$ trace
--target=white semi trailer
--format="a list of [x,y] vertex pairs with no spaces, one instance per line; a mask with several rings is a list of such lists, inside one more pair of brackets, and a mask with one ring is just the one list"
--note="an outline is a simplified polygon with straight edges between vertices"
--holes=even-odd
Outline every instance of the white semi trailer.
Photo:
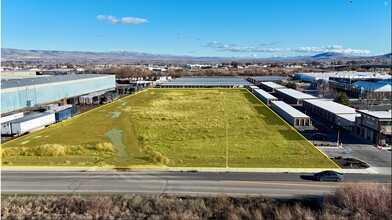
[[53,113],[40,113],[42,114],[33,115],[17,119],[13,121],[11,121],[11,133],[14,135],[20,135],[26,133],[46,127],[48,125],[56,123],[55,118],[55,114]]

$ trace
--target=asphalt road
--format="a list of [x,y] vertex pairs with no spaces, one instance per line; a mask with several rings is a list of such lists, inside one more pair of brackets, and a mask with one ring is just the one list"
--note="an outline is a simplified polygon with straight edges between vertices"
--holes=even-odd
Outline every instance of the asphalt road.
[[1,194],[126,194],[130,193],[149,194],[168,194],[191,195],[218,195],[223,194],[236,196],[243,195],[259,195],[275,197],[306,196],[317,196],[330,193],[339,185],[351,182],[366,181],[370,181],[384,183],[391,183],[391,176],[385,175],[376,175],[346,174],[344,181],[339,183],[333,182],[319,182],[312,180],[311,175],[307,174],[271,173],[213,173],[171,172],[142,173],[138,172],[102,171],[86,172],[67,171],[2,171],[1,184]]

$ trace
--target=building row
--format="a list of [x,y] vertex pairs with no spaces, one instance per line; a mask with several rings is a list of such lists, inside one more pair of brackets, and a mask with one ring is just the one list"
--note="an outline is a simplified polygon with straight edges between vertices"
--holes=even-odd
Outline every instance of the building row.
[[[268,90],[253,88],[249,88],[261,101],[267,105],[290,124],[299,130],[307,130],[312,129],[312,123],[309,115],[313,115],[338,127],[354,133],[366,139],[379,144],[391,144],[392,122],[391,115],[391,111],[375,111],[359,110],[328,100],[318,98],[295,90],[289,89],[273,82],[261,82],[259,86]],[[293,107],[298,106],[304,110],[305,114]],[[278,100],[283,100],[283,102]]]
[[253,85],[253,84],[247,81],[243,78],[238,76],[221,76],[219,77],[182,77],[166,82],[162,83],[159,87],[164,88],[240,88],[247,87]]
[[298,130],[313,130],[314,128],[311,121],[310,117],[306,115],[298,110],[282,101],[278,101],[278,99],[274,96],[267,92],[261,89],[253,89],[253,94],[265,104],[271,108],[273,110],[288,123],[292,126],[296,128]]

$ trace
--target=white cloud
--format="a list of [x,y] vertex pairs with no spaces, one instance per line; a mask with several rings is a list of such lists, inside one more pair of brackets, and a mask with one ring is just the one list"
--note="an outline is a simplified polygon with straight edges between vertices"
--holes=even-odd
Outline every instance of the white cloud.
[[267,48],[260,46],[259,47],[253,46],[244,46],[233,44],[226,44],[215,41],[213,41],[208,43],[207,43],[206,47],[212,48],[217,50],[220,51],[242,52],[275,52],[284,50],[285,49],[275,48]]
[[353,54],[366,55],[371,53],[371,51],[369,50],[356,49],[346,48],[341,47],[343,46],[337,45],[330,45],[332,46],[320,47],[299,47],[291,50],[295,52],[306,53],[317,53],[332,52],[349,54]]
[[114,24],[139,24],[148,23],[148,20],[143,18],[129,17],[127,17],[117,18],[111,15],[98,15],[96,18],[97,20],[106,21],[109,23]]
[[214,49],[217,51],[227,51],[241,53],[247,53],[245,52],[254,53],[268,53],[285,52],[294,53],[292,52],[301,53],[319,53],[332,52],[348,54],[364,55],[368,55],[372,52],[370,50],[356,49],[348,48],[344,48],[340,45],[330,45],[322,47],[309,47],[287,48],[265,47],[265,46],[277,44],[279,42],[266,43],[260,44],[257,46],[246,46],[234,44],[229,44],[221,43],[217,41],[213,41],[206,44],[206,47]]

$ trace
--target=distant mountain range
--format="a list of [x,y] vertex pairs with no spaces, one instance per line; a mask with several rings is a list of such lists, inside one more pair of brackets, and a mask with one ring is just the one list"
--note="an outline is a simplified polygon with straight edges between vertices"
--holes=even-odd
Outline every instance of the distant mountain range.
[[378,56],[370,56],[366,57],[360,56],[353,56],[341,53],[330,52],[318,54],[313,56],[282,57],[264,58],[254,58],[222,57],[199,57],[183,55],[158,54],[124,51],[96,52],[70,51],[33,50],[23,50],[19,49],[1,48],[1,61],[25,61],[70,62],[78,62],[82,63],[87,62],[161,62],[212,62],[235,61],[243,61],[247,60],[252,61],[281,61],[304,60],[344,60],[351,59],[349,60],[378,59],[391,59],[391,53]]

